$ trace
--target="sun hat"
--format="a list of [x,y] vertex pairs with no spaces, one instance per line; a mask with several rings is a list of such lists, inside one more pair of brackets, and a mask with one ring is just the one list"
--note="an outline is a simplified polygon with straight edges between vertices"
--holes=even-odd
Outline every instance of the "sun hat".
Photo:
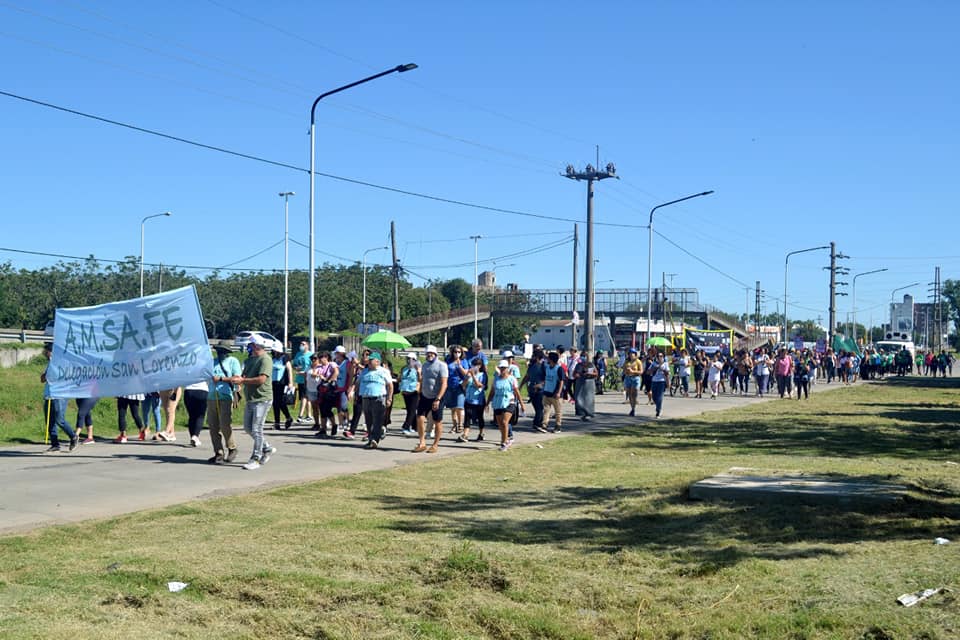
[[438,354],[437,347],[433,345],[427,345],[425,349],[425,353],[427,354],[432,353],[436,355]]

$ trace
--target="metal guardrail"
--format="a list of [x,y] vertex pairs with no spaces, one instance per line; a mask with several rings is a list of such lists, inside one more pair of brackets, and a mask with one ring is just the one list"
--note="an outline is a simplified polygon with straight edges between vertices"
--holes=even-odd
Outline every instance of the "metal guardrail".
[[22,343],[35,342],[40,343],[52,340],[52,337],[45,335],[44,331],[32,330],[4,329],[0,329],[0,341],[4,342],[15,341]]

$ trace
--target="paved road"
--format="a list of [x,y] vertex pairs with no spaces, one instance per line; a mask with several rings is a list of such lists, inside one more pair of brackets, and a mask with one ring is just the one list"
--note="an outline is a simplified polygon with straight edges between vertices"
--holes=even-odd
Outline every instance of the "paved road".
[[[0,449],[0,510],[0,533],[11,533],[48,525],[110,516],[200,499],[378,469],[496,448],[498,439],[495,430],[487,429],[487,442],[455,444],[452,435],[444,436],[439,454],[411,454],[416,438],[406,438],[394,431],[377,451],[362,450],[362,440],[320,440],[307,428],[295,428],[280,432],[268,428],[268,438],[278,451],[267,465],[253,472],[240,468],[250,452],[250,438],[240,429],[238,440],[240,455],[234,465],[216,467],[205,462],[212,453],[206,431],[202,448],[191,448],[186,432],[178,432],[176,443],[140,442],[134,440],[122,445],[101,438],[95,444],[79,446],[73,453],[44,454],[41,444]],[[521,418],[516,447],[558,438],[653,420],[652,406],[638,406],[637,418],[629,418],[621,393],[597,396],[597,418],[587,424],[573,417],[573,405],[565,405],[564,431],[560,434],[538,434],[529,430],[529,418]],[[664,418],[683,417],[761,401],[754,397],[722,396],[714,400],[665,398]],[[839,388],[839,384],[814,386],[816,392]]]

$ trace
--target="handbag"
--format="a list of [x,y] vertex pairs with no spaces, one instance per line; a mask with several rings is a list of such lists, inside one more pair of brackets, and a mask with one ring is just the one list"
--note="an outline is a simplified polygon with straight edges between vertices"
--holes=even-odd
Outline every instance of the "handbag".
[[284,404],[290,406],[296,404],[296,390],[291,388],[284,391]]

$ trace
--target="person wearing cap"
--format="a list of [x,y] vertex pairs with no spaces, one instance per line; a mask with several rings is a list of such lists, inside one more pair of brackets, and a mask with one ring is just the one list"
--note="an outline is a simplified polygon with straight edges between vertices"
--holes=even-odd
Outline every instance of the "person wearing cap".
[[399,377],[399,389],[403,397],[406,409],[406,415],[402,427],[402,433],[406,436],[416,435],[417,413],[417,406],[419,402],[421,381],[420,364],[416,353],[411,352],[406,354],[406,364],[401,370]]
[[631,347],[628,352],[626,359],[623,366],[624,380],[624,387],[628,403],[630,406],[629,416],[635,416],[638,394],[643,373],[643,364],[639,359],[637,349]]
[[207,422],[214,454],[207,462],[220,465],[236,460],[237,448],[232,428],[232,410],[238,405],[234,386],[230,380],[242,372],[241,365],[227,347],[215,346],[215,350],[213,373],[209,387],[207,406]]
[[298,351],[294,356],[291,363],[294,373],[294,380],[297,387],[300,403],[298,415],[296,419],[298,423],[310,423],[312,406],[306,395],[306,372],[310,367],[310,357],[312,353],[309,348],[308,342],[304,340],[299,343]]
[[[518,382],[521,378],[521,374],[519,366],[516,363],[514,353],[510,350],[505,350],[502,359],[507,361],[509,364],[510,373]],[[519,417],[521,412],[512,413],[509,424],[508,440],[513,440],[513,427],[518,424]]]
[[392,406],[393,392],[393,379],[386,367],[381,366],[382,359],[379,352],[374,351],[369,354],[366,367],[362,369],[359,376],[358,389],[362,404],[362,409],[368,432],[368,437],[365,449],[377,449],[384,435],[383,430],[385,414],[388,407]]
[[272,391],[271,378],[273,365],[270,356],[266,353],[267,341],[255,333],[247,344],[248,357],[244,363],[241,374],[229,380],[242,388],[245,401],[243,422],[245,432],[249,434],[253,440],[253,448],[250,459],[243,467],[247,470],[256,470],[268,461],[276,449],[269,444],[264,434],[264,425],[268,410],[272,401]]
[[543,396],[545,407],[544,415],[540,426],[536,431],[546,432],[552,410],[555,422],[554,432],[560,432],[562,428],[562,414],[563,408],[560,396],[562,388],[564,373],[560,361],[560,354],[552,350],[547,356],[547,362],[544,368]]
[[513,441],[509,434],[511,417],[523,408],[523,403],[516,378],[512,375],[510,364],[505,358],[497,363],[497,375],[490,389],[487,399],[487,405],[493,409],[493,414],[500,431],[501,441],[499,451],[505,451],[512,445]]
[[[446,391],[449,371],[447,365],[438,358],[437,348],[433,345],[427,345],[425,352],[425,362],[421,368],[421,387],[420,398],[417,408],[417,427],[419,442],[412,452],[417,453],[421,452],[434,453],[438,450],[439,443],[442,433],[443,405],[442,400]],[[428,414],[432,422],[434,438],[433,442],[428,449],[425,441],[426,433],[426,421]]]
[[274,429],[280,429],[280,417],[281,411],[285,417],[284,428],[289,429],[293,421],[288,407],[285,401],[285,394],[294,379],[293,372],[289,356],[286,354],[280,341],[274,341],[271,347],[271,357],[272,361],[271,382],[273,398],[272,403],[274,420],[273,425]]

